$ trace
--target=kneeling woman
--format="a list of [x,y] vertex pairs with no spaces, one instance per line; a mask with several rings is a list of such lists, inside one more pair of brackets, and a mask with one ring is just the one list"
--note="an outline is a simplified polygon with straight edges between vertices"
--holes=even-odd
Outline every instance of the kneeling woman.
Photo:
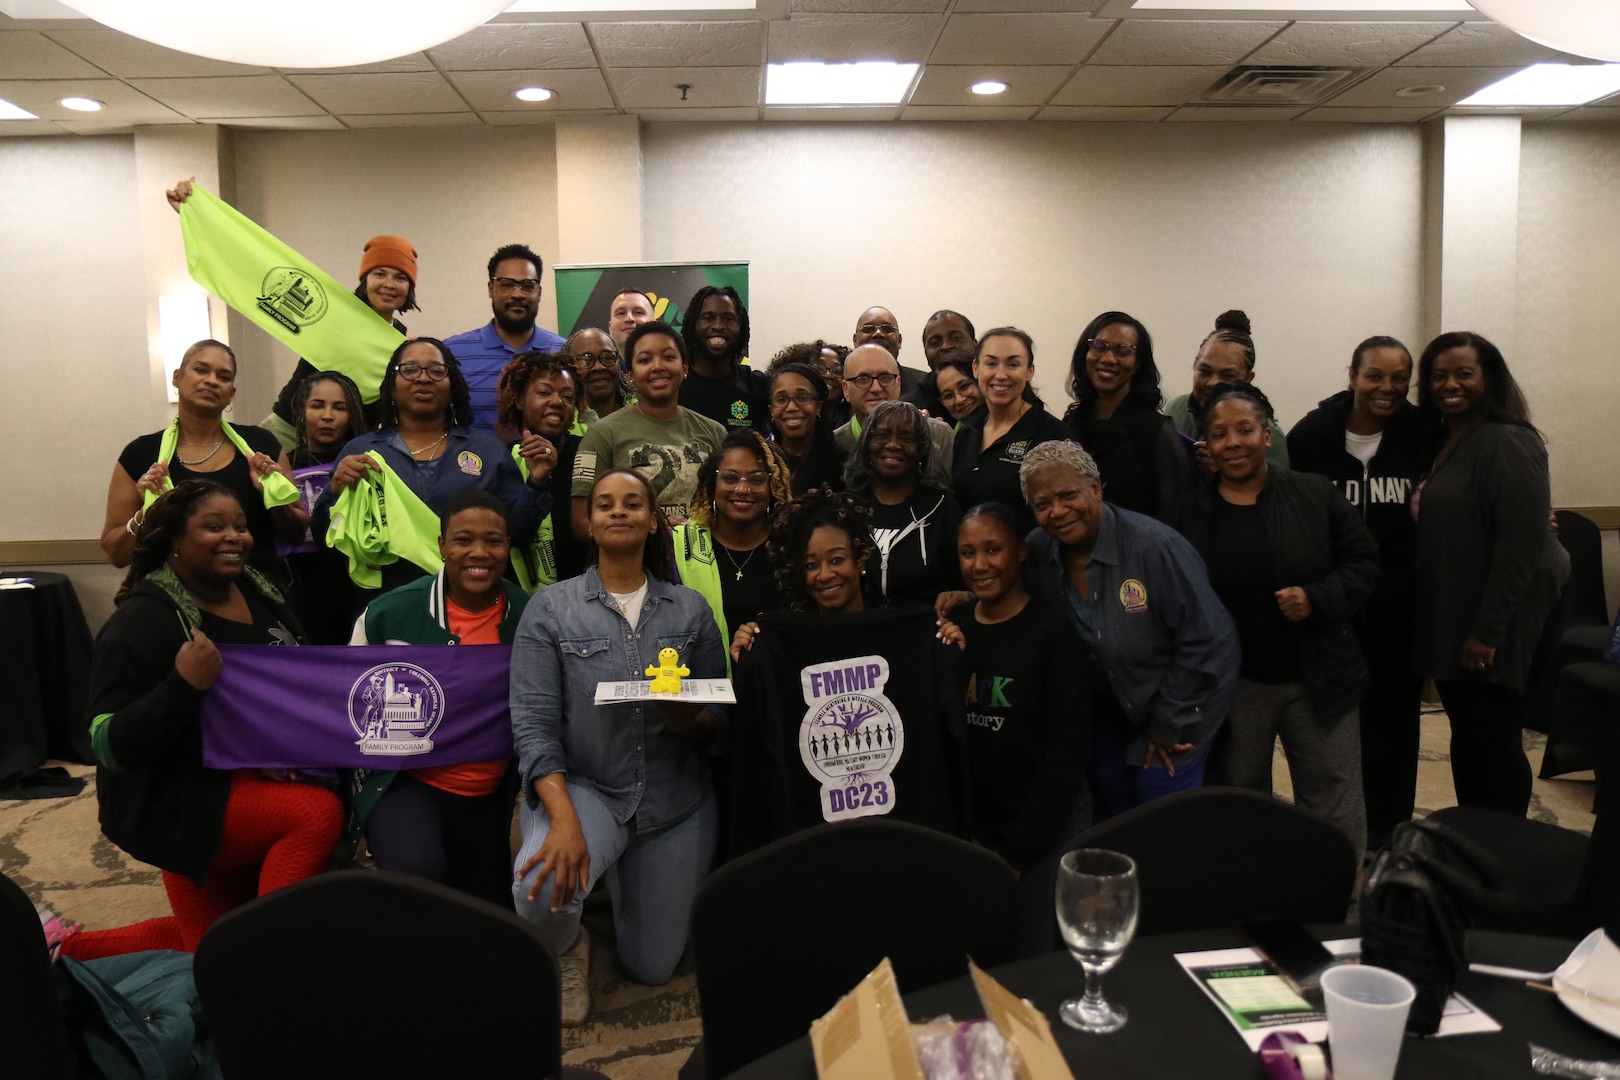
[[1355,510],[1323,476],[1270,468],[1272,408],[1263,394],[1249,383],[1218,385],[1205,407],[1206,442],[1217,468],[1217,484],[1194,495],[1180,510],[1176,525],[1205,559],[1212,587],[1233,617],[1242,651],[1241,673],[1228,722],[1218,741],[1209,772],[1213,781],[1270,793],[1274,746],[1280,735],[1298,806],[1337,826],[1360,852],[1366,847],[1366,815],[1360,775],[1359,702],[1368,678],[1353,624],[1377,577],[1379,549]]
[[89,695],[101,827],[106,836],[132,857],[159,867],[174,915],[124,928],[78,934],[63,951],[79,959],[150,949],[195,949],[206,930],[223,914],[263,893],[297,882],[324,869],[341,828],[341,810],[336,796],[323,788],[255,770],[221,771],[203,766],[199,712],[202,695],[220,675],[224,663],[214,643],[276,645],[297,643],[297,625],[278,590],[249,565],[253,541],[242,506],[233,492],[211,481],[186,479],[152,503],[137,534],[128,577],[94,647]]
[[[360,771],[353,778],[351,809],[355,827],[362,830],[377,866],[440,882],[504,908],[512,907],[510,872],[510,827],[513,792],[505,781],[512,762],[504,759],[433,766],[404,772]],[[488,492],[473,490],[452,497],[443,515],[438,545],[445,564],[440,574],[404,585],[372,601],[356,624],[350,644],[458,645],[496,645],[512,642],[528,596],[518,584],[504,579],[510,550],[505,505]]]
[[1004,504],[989,502],[968,509],[958,533],[958,553],[962,576],[975,601],[956,608],[949,616],[963,637],[967,672],[967,739],[975,839],[1004,857],[1020,874],[1019,955],[1036,956],[1058,948],[1052,901],[1058,862],[1069,840],[1084,830],[1090,819],[1085,783],[1091,738],[1087,666],[1081,641],[1067,620],[1045,604],[1031,599],[1020,578],[1028,551],[1014,511]]
[[599,682],[642,681],[663,650],[674,650],[692,678],[724,678],[725,654],[710,607],[698,592],[669,583],[668,533],[649,482],[638,472],[614,468],[596,477],[587,499],[589,531],[598,559],[583,575],[545,588],[532,599],[516,632],[511,677],[512,719],[525,800],[520,811],[522,848],[517,860],[516,907],[562,956],[565,1022],[580,1022],[588,1006],[583,978],[588,942],[579,922],[584,897],[605,874],[613,903],[619,962],[634,980],[657,986],[668,981],[683,951],[692,902],[713,858],[719,819],[703,752],[724,719],[720,708],[636,702],[598,706],[593,702]]

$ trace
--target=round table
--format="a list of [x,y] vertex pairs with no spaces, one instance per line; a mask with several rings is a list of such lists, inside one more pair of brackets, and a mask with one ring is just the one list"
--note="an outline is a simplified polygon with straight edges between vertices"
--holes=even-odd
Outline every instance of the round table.
[[[1034,1003],[1045,1014],[1076,1079],[1105,1076],[1111,1080],[1169,1080],[1175,1078],[1254,1080],[1264,1075],[1257,1056],[1173,958],[1176,953],[1239,946],[1229,930],[1153,936],[1134,942],[1119,965],[1103,979],[1105,994],[1130,1010],[1130,1021],[1120,1032],[1102,1036],[1083,1035],[1055,1019],[1058,1004],[1084,989],[1079,965],[1066,953],[1057,953],[996,968],[991,973],[1008,989]],[[1464,974],[1457,990],[1503,1026],[1499,1033],[1405,1040],[1397,1073],[1398,1080],[1485,1080],[1532,1077],[1526,1044],[1533,1042],[1581,1059],[1620,1059],[1620,1042],[1576,1019],[1552,994],[1529,990],[1520,982]],[[1552,969],[1567,956],[1574,943],[1520,935],[1476,933],[1470,939],[1470,960],[1538,970]],[[915,1022],[948,1013],[959,1020],[984,1016],[970,979],[965,977],[904,996],[909,1015]],[[812,1080],[816,1074],[808,1036],[778,1050],[731,1075],[737,1079]],[[1322,939],[1357,936],[1354,928],[1313,927]]]
[[21,570],[0,570],[0,790],[41,765],[48,758],[92,763],[87,720],[91,635],[71,581],[63,574]]

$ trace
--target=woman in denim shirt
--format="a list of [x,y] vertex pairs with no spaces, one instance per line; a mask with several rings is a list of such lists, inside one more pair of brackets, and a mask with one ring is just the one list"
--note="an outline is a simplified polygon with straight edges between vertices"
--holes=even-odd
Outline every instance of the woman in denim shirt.
[[598,561],[581,576],[548,586],[532,598],[513,639],[511,710],[525,800],[520,810],[522,847],[517,859],[516,910],[533,921],[562,958],[565,1023],[581,1023],[588,1008],[585,967],[590,943],[579,922],[584,897],[604,875],[613,901],[620,964],[635,980],[656,985],[669,981],[684,948],[690,908],[715,850],[719,819],[702,747],[714,738],[724,716],[719,708],[646,703],[593,704],[598,682],[639,680],[664,648],[674,649],[693,678],[724,678],[725,655],[715,620],[700,593],[668,583],[667,528],[646,478],[631,470],[612,470],[598,477],[589,496],[589,523]]

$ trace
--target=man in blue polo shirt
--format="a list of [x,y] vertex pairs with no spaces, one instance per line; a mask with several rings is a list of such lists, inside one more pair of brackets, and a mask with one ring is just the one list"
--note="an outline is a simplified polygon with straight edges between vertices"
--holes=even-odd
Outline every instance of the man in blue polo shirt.
[[533,349],[553,351],[562,349],[564,340],[554,332],[535,324],[542,292],[541,277],[543,266],[541,258],[525,245],[513,244],[500,247],[488,261],[488,294],[492,302],[493,320],[479,328],[452,336],[444,342],[456,357],[469,388],[475,429],[494,435],[497,407],[497,386],[501,370],[517,352]]

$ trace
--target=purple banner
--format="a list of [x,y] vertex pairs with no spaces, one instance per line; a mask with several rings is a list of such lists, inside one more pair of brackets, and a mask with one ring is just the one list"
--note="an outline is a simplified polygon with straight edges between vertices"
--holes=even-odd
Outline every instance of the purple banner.
[[272,647],[219,645],[224,670],[202,702],[203,764],[211,768],[352,768],[398,770],[507,758],[514,756],[508,701],[511,645],[353,646]]
[[[302,506],[306,512],[311,510],[328,485],[336,463],[326,463],[293,470],[293,481],[299,492]],[[277,539],[276,544],[276,554],[281,557],[296,554],[312,553],[320,550],[310,529],[306,528],[303,539],[295,543],[288,543]]]

